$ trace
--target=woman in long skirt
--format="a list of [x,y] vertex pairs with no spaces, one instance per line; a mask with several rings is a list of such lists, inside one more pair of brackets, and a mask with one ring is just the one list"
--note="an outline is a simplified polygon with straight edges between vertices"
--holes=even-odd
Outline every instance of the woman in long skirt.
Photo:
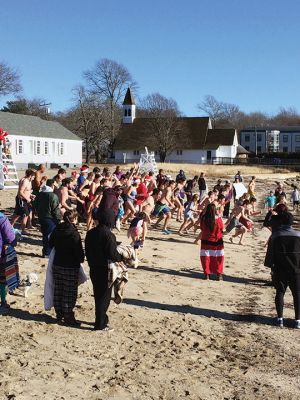
[[64,222],[56,226],[49,239],[49,246],[55,249],[55,254],[53,262],[54,294],[54,306],[58,322],[64,321],[65,324],[73,326],[80,325],[75,318],[73,310],[76,304],[78,289],[78,280],[80,264],[84,262],[84,253],[80,236],[76,228],[76,224],[79,216],[75,210],[67,210],[63,215]]
[[217,215],[216,207],[214,203],[210,203],[207,207],[205,212],[201,220],[201,243],[200,258],[203,270],[205,275],[205,279],[209,279],[211,274],[216,274],[219,281],[223,279],[224,256],[223,231],[223,222],[221,216]]
[[0,213],[0,293],[1,303],[0,312],[3,313],[9,309],[9,306],[6,300],[8,290],[12,291],[19,286],[19,271],[16,252],[14,246],[16,243],[14,230],[8,219],[4,214]]

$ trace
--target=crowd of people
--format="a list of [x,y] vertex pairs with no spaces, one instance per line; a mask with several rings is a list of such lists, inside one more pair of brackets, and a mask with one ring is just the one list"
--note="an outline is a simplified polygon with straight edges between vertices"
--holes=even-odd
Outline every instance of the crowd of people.
[[[209,280],[214,274],[218,280],[223,280],[224,258],[224,236],[228,235],[229,242],[243,245],[247,234],[255,235],[253,217],[263,213],[263,209],[257,211],[256,186],[256,176],[252,177],[247,186],[239,170],[232,181],[219,179],[209,189],[204,172],[188,180],[182,169],[174,179],[161,169],[156,176],[153,171],[141,171],[137,164],[126,172],[118,165],[113,172],[108,167],[101,170],[96,166],[92,171],[88,165],[83,165],[79,172],[73,171],[67,177],[67,171],[61,167],[55,176],[49,179],[45,165],[40,165],[36,170],[28,169],[19,183],[14,212],[10,220],[0,213],[0,247],[1,251],[0,280],[1,310],[7,310],[9,306],[6,300],[7,292],[15,289],[19,278],[15,249],[17,231],[13,228],[19,220],[21,233],[25,236],[38,226],[42,234],[42,257],[48,258],[52,250],[56,249],[53,264],[54,294],[54,306],[58,323],[78,326],[74,313],[77,296],[79,268],[86,257],[89,266],[95,302],[95,330],[109,330],[107,311],[111,296],[111,288],[107,285],[109,263],[123,261],[117,250],[117,241],[113,229],[118,231],[126,229],[130,243],[136,253],[146,245],[148,230],[159,230],[164,235],[176,234],[191,237],[193,242],[200,245],[200,259],[205,279]],[[265,265],[272,268],[272,277],[276,292],[277,325],[283,326],[283,297],[289,285],[294,296],[296,328],[300,328],[300,250],[300,234],[291,228],[293,217],[288,208],[288,200],[282,184],[278,183],[276,189],[267,194],[263,204],[266,214],[263,225],[271,231]],[[293,211],[298,211],[300,197],[298,189],[294,187],[290,195]],[[86,228],[85,247],[77,228],[79,223]],[[179,223],[170,225],[173,219]],[[15,278],[9,283],[8,276]]]

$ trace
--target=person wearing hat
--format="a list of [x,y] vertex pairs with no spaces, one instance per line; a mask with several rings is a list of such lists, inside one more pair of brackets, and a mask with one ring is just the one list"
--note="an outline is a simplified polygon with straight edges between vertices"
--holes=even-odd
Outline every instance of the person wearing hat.
[[111,330],[108,325],[108,319],[107,312],[111,298],[111,288],[108,287],[108,266],[110,262],[118,262],[122,261],[122,257],[117,250],[117,244],[115,235],[111,231],[115,223],[115,214],[113,210],[108,208],[103,209],[98,209],[96,216],[98,223],[97,227],[90,230],[87,233],[85,241],[85,246],[86,256],[90,269],[90,277],[93,285],[93,289],[95,305],[95,320],[94,329],[105,331]]
[[300,329],[300,232],[292,229],[293,218],[292,214],[287,211],[281,213],[278,213],[274,219],[276,219],[276,225],[273,220],[272,233],[269,242],[264,265],[271,268],[272,280],[274,286],[276,290],[275,301],[277,316],[276,325],[280,327],[284,327],[283,318],[284,296],[288,286],[293,294],[295,317],[295,328]]
[[77,180],[77,187],[80,188],[86,179],[89,172],[89,168],[88,165],[83,165],[80,169],[80,174]]

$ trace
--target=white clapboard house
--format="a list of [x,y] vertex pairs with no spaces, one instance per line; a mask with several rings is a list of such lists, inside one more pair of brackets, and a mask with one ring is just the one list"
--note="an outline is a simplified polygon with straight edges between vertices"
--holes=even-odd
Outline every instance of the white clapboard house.
[[5,112],[0,112],[0,127],[8,132],[8,138],[10,145],[10,153],[15,164],[18,169],[27,167],[33,164],[37,165],[42,163],[47,165],[47,167],[59,165],[60,166],[68,166],[72,167],[81,165],[82,161],[82,141],[80,138],[57,122],[44,120],[38,117]]
[[[179,137],[176,147],[171,153],[167,155],[166,162],[183,163],[206,163],[218,158],[228,158],[232,159],[237,156],[238,144],[238,139],[236,129],[212,129],[211,121],[209,117],[179,117],[181,124],[182,133]],[[144,118],[136,117],[136,105],[132,94],[129,87],[123,103],[123,118],[121,127],[114,146],[114,159],[116,163],[138,161],[146,146],[150,152],[154,152],[157,161],[159,161],[159,153],[157,140],[153,136],[149,122],[149,118]]]

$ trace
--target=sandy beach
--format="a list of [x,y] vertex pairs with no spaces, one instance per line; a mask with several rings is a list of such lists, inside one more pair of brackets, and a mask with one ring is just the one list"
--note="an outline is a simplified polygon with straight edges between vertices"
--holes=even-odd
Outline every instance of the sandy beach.
[[[12,308],[8,316],[1,316],[0,387],[0,399],[79,399],[102,400],[202,400],[300,399],[300,350],[299,331],[287,328],[279,329],[272,325],[275,316],[274,289],[268,285],[270,278],[269,270],[263,266],[265,247],[269,232],[262,228],[261,217],[256,217],[255,237],[248,233],[245,238],[245,245],[230,244],[225,235],[225,277],[223,282],[203,280],[199,259],[199,246],[193,245],[194,235],[181,237],[176,233],[164,237],[159,230],[150,230],[144,247],[140,254],[140,267],[136,270],[130,268],[124,303],[118,306],[111,305],[109,312],[111,325],[116,329],[112,333],[94,332],[91,327],[94,320],[94,305],[90,281],[80,287],[75,316],[83,323],[79,329],[55,324],[54,312],[45,312],[43,308],[43,290],[47,261],[41,257],[41,233],[36,229],[18,245],[20,271],[23,278],[30,272],[37,272],[39,279],[25,299],[21,288],[8,298]],[[258,202],[260,206],[268,189],[274,188],[274,182],[294,175],[261,175],[257,181]],[[10,214],[14,205],[15,190],[0,192],[1,208]],[[291,327],[294,314],[290,291],[285,298],[285,318]],[[129,243],[125,229],[116,238],[125,243]],[[171,230],[178,231],[178,223],[172,219]],[[80,231],[85,238],[85,226],[80,226]],[[216,180],[208,178],[209,187]]]

